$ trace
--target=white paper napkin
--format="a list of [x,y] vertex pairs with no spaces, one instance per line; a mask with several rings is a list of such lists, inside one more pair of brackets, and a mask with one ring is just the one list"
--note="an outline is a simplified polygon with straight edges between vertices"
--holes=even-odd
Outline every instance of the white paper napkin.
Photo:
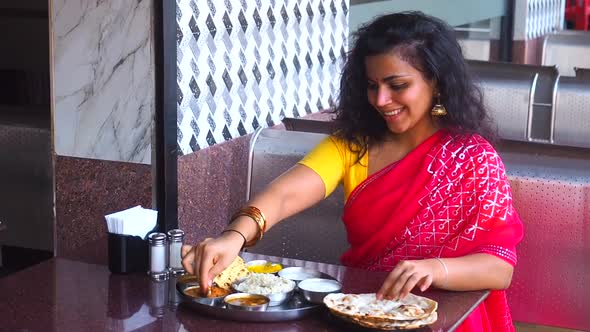
[[150,209],[146,209],[140,206],[136,206],[134,207],[107,215],[105,217],[107,223],[108,231],[111,233],[135,236],[143,238],[152,230],[155,228],[157,221],[157,211]]

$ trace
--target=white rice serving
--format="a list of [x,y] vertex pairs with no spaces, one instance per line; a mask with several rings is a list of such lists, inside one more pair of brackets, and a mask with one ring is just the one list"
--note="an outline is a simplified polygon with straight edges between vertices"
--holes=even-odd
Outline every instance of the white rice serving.
[[250,276],[243,281],[234,286],[236,290],[244,293],[264,295],[283,293],[289,292],[295,288],[295,282],[272,274],[262,273],[251,273]]

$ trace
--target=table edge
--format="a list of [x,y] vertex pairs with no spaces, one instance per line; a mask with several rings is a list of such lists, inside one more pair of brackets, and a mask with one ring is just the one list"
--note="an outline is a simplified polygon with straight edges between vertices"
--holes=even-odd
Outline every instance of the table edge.
[[[448,332],[452,332],[456,330],[465,320],[475,309],[471,310],[469,310],[465,313],[449,328]],[[473,307],[473,308],[477,308],[489,295],[490,294],[490,290],[485,290],[485,291],[482,297],[477,301]]]

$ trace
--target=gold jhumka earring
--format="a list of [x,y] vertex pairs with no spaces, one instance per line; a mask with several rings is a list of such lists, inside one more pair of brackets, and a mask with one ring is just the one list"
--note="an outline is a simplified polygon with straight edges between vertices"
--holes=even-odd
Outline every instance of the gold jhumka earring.
[[440,93],[437,93],[436,98],[437,96],[437,102],[433,107],[431,111],[431,115],[435,117],[442,117],[447,115],[448,113],[445,107],[441,104],[440,99]]

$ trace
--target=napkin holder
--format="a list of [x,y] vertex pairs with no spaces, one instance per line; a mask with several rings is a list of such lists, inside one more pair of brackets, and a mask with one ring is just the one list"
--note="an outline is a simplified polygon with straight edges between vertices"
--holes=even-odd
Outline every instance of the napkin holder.
[[118,274],[123,274],[139,272],[147,272],[149,265],[149,250],[148,239],[145,240],[138,236],[110,233],[109,231],[108,236],[108,266],[111,273]]

